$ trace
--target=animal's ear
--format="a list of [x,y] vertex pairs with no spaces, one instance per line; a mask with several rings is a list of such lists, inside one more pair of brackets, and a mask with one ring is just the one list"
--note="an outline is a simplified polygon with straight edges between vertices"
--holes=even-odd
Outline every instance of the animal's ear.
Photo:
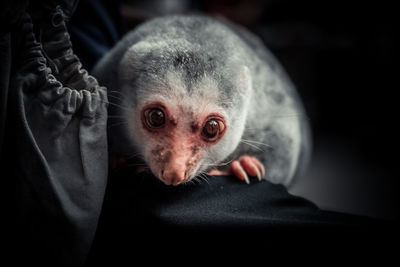
[[243,95],[244,96],[248,95],[248,93],[251,89],[252,91],[252,80],[249,68],[246,66],[242,66],[239,72],[238,79],[238,87],[239,93]]

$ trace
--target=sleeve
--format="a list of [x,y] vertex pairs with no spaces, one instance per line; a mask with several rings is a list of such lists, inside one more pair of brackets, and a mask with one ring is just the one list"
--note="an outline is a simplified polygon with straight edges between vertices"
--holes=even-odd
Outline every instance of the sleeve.
[[13,156],[10,176],[14,179],[16,211],[15,216],[15,227],[17,240],[22,240],[17,246],[25,256],[28,252],[30,262],[48,263],[54,266],[80,266],[84,264],[94,238],[103,201],[108,172],[106,125],[107,119],[107,99],[106,88],[99,86],[96,80],[82,69],[78,57],[74,55],[65,22],[73,11],[75,4],[63,5],[56,5],[56,1],[44,1],[41,7],[29,7],[11,29],[13,70],[11,74],[9,90],[7,119],[13,122],[6,127],[9,153],[5,152],[2,156]]

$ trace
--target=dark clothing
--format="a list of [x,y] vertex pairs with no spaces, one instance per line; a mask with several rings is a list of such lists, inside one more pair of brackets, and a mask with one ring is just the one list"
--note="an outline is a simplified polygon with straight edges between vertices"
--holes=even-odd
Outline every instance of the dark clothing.
[[76,1],[48,1],[29,3],[16,0],[19,7],[14,9],[5,8],[11,18],[1,30],[2,61],[1,92],[1,151],[2,177],[5,185],[2,189],[2,196],[8,196],[6,217],[11,224],[9,233],[11,237],[15,250],[18,254],[12,261],[16,265],[25,262],[56,266],[82,266],[88,254],[95,234],[104,196],[108,172],[106,127],[107,115],[107,97],[106,88],[100,87],[95,79],[82,69],[79,59],[72,51],[65,23],[75,8]]

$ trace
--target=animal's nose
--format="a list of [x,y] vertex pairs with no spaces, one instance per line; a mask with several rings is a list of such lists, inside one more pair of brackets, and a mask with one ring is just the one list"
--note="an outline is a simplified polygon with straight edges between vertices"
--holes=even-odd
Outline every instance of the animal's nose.
[[181,146],[176,145],[177,148],[170,151],[168,159],[163,163],[162,168],[161,175],[159,175],[160,180],[162,180],[165,184],[170,185],[178,185],[183,183],[188,180],[189,174],[194,165],[192,162],[192,155],[188,149],[189,146],[185,146],[181,145]]
[[169,168],[168,168],[163,171],[162,172],[161,179],[165,184],[170,185],[178,185],[185,181],[186,179],[186,175],[185,170],[186,169],[173,166],[169,166]]

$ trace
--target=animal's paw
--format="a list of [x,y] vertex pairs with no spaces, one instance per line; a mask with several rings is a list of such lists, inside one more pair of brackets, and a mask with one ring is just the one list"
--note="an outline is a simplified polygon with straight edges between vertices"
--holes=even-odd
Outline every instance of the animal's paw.
[[256,158],[248,155],[245,155],[234,161],[230,165],[228,171],[211,170],[209,173],[211,175],[227,175],[232,174],[240,180],[244,181],[248,184],[250,183],[249,176],[257,177],[260,182],[263,176],[264,177],[265,173],[265,169],[262,163]]

